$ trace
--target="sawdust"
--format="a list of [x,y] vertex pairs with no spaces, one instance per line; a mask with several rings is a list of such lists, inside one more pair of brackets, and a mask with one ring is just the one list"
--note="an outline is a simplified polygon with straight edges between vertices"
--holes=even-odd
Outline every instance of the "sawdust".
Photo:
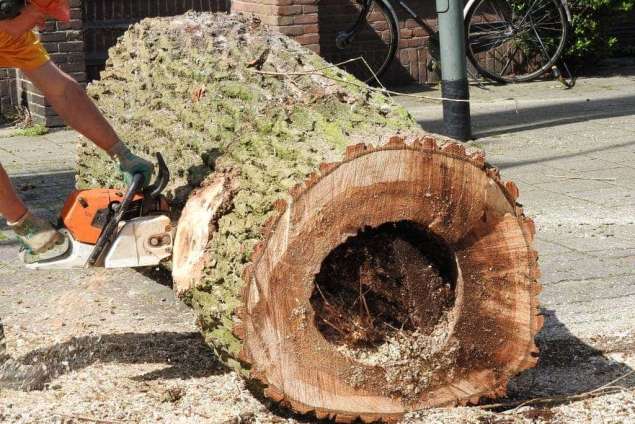
[[346,356],[356,361],[368,366],[379,366],[390,367],[404,365],[413,365],[412,361],[420,359],[427,360],[438,351],[439,346],[443,346],[447,341],[450,325],[450,321],[446,314],[442,318],[431,334],[424,334],[419,331],[399,331],[394,335],[388,336],[386,340],[378,346],[371,348],[352,348],[346,345],[338,346],[337,350]]
[[[412,333],[399,333],[372,351],[367,350],[340,348],[340,352],[358,362],[367,366],[383,368],[385,378],[385,384],[382,389],[382,393],[389,396],[398,397],[407,401],[415,401],[427,390],[445,381],[449,381],[455,376],[451,373],[457,361],[458,344],[448,339],[451,319],[445,315],[431,334],[427,335],[417,331]],[[362,387],[367,381],[365,377],[367,371],[362,367],[354,367],[351,375],[348,380],[354,387]],[[442,380],[439,375],[442,370],[443,374]]]
[[[6,376],[0,370],[0,422],[21,424],[85,422],[61,417],[78,416],[103,420],[139,423],[299,423],[316,422],[313,417],[299,417],[260,398],[256,398],[239,375],[221,366],[213,354],[205,345],[195,325],[193,312],[174,300],[170,289],[132,270],[84,270],[43,273],[26,271],[17,263],[5,263],[0,272],[0,315],[6,335],[7,353],[16,361],[30,365],[29,360],[36,359],[49,370],[41,374],[27,371],[22,377],[40,376],[42,391],[26,391],[8,387]],[[559,331],[546,334],[541,346],[544,356],[540,365],[514,380],[514,397],[520,400],[592,390],[635,368],[635,335],[631,332],[617,338],[604,334],[586,334],[584,342],[570,334],[564,339],[560,330],[568,328],[551,314],[551,328]],[[618,382],[627,389],[619,393],[549,407],[531,406],[497,412],[486,411],[478,407],[424,410],[407,414],[401,424],[475,424],[494,423],[535,424],[546,422],[550,424],[633,424],[635,420],[635,380]],[[622,323],[609,321],[610,330]],[[303,308],[297,308],[298,317],[304,315]]]

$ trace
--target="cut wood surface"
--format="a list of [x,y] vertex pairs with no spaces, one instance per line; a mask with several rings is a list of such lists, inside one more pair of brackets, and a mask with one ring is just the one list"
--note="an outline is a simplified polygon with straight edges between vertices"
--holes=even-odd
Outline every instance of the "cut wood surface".
[[236,189],[232,187],[233,179],[228,175],[222,174],[212,174],[196,189],[190,195],[185,206],[181,212],[175,237],[172,260],[172,270],[173,286],[177,296],[183,296],[190,290],[194,289],[203,279],[202,273],[209,260],[213,258],[214,254],[206,249],[209,242],[217,230],[216,224],[221,216],[226,213]]
[[[535,228],[516,202],[518,190],[512,182],[504,183],[479,150],[423,133],[409,115],[388,98],[347,81],[355,81],[294,42],[244,17],[191,13],[183,17],[145,20],[131,29],[112,50],[108,69],[88,90],[130,146],[146,155],[162,151],[174,176],[168,190],[178,228],[171,267],[176,292],[196,309],[203,335],[224,363],[262,382],[267,396],[297,411],[344,421],[394,419],[419,408],[472,403],[504,394],[509,377],[535,364],[537,351],[533,338],[543,323],[537,308],[537,254],[530,248]],[[120,186],[114,166],[86,141],[80,143],[79,186]],[[271,74],[252,72],[255,66]]]

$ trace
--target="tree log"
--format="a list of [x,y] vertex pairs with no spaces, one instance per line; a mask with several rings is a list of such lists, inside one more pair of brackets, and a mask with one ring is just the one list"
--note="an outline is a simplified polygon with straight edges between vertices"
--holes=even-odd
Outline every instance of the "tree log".
[[[502,183],[498,171],[486,163],[481,151],[423,133],[405,110],[293,42],[245,17],[192,13],[182,17],[144,20],[127,32],[113,49],[102,78],[88,90],[125,140],[139,153],[163,152],[175,177],[167,189],[178,225],[171,268],[177,293],[196,309],[204,338],[226,364],[264,383],[266,396],[299,412],[348,422],[360,417],[365,421],[396,419],[409,411],[427,407],[474,403],[504,394],[510,377],[536,363],[538,352],[533,338],[543,323],[538,311],[537,254],[531,247],[535,227],[516,202],[518,190],[512,182]],[[84,139],[80,142],[78,186],[122,186],[113,164]]]

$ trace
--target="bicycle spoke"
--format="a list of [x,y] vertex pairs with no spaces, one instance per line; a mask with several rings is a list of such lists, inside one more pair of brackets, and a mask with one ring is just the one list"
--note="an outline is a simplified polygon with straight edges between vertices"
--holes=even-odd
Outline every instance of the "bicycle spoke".
[[[496,7],[495,0],[492,4],[492,8],[493,7],[496,14],[507,24],[509,24],[509,23],[505,17],[500,13],[499,13],[497,8]],[[513,15],[511,18],[513,19]]]
[[[501,74],[506,74],[506,72],[513,59],[518,51],[519,47],[517,45],[512,55],[509,55],[509,57],[508,61],[501,71]],[[509,53],[509,50],[508,51]]]
[[531,4],[528,6],[528,10],[518,24],[520,26],[522,26],[528,15],[532,9],[537,0],[533,0]]
[[[549,2],[545,3],[544,4],[541,8],[536,10],[527,17],[530,18],[537,15],[540,12],[551,5],[553,4]],[[546,13],[549,14],[549,12]]]
[[468,55],[476,68],[485,76],[499,80],[514,81],[521,81],[538,76],[548,68],[562,50],[567,31],[566,26],[566,18],[562,9],[555,0],[479,0],[468,13]]
[[484,50],[485,51],[490,50],[495,46],[501,46],[507,39],[507,37],[499,37],[501,38],[496,38],[492,41],[486,44],[481,45],[481,46]]
[[470,45],[477,49],[478,51],[483,52],[488,51],[503,44],[507,39],[507,37],[502,37],[494,38],[488,37],[484,37],[477,43],[470,40]]
[[546,59],[548,60],[550,56],[540,36],[536,30],[535,27],[532,27],[534,33],[543,53],[544,53]]

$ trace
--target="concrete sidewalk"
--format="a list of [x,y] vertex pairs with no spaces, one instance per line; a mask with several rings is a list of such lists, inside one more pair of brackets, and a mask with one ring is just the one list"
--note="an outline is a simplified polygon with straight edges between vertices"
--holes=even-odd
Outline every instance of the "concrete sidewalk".
[[[635,329],[635,86],[632,75],[580,79],[573,90],[564,90],[555,81],[506,86],[472,87],[472,107],[475,144],[485,150],[488,160],[500,168],[504,179],[512,179],[519,186],[526,213],[535,219],[538,229],[537,242],[545,290],[542,296],[544,308],[557,311],[558,319],[570,330],[582,336],[601,334],[623,335]],[[8,137],[10,130],[1,130],[0,135],[0,159],[29,205],[39,212],[53,219],[73,185],[76,134],[71,131],[60,131],[37,137]],[[425,103],[410,97],[398,97],[397,101],[406,106],[425,130],[442,132],[442,113],[438,103]],[[418,93],[429,96],[440,96],[434,89]],[[5,248],[3,261],[10,254]]]

